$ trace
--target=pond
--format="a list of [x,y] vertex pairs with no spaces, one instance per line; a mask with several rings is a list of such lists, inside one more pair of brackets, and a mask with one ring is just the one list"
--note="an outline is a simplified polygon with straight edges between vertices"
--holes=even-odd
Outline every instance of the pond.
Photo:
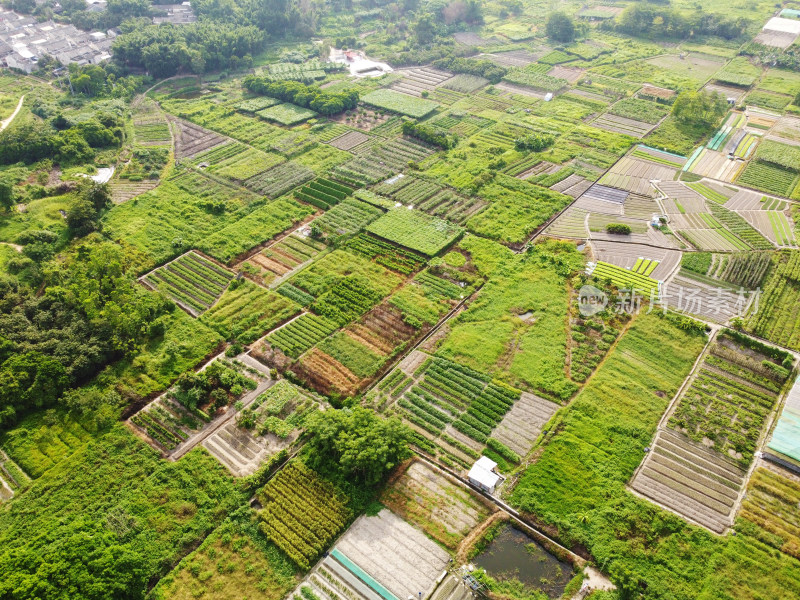
[[488,545],[484,551],[473,560],[474,564],[478,567],[485,569],[488,574],[500,581],[517,579],[527,587],[542,591],[552,598],[558,598],[563,592],[567,584],[573,576],[572,564],[560,560],[551,554],[538,542],[523,532],[509,525],[504,527]]

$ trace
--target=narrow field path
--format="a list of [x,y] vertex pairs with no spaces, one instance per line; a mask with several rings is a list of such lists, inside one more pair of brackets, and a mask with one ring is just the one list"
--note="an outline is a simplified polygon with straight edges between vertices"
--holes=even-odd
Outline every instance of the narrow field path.
[[20,98],[16,108],[12,114],[6,119],[0,122],[0,131],[5,130],[11,123],[20,111],[22,107],[25,96],[23,94]]

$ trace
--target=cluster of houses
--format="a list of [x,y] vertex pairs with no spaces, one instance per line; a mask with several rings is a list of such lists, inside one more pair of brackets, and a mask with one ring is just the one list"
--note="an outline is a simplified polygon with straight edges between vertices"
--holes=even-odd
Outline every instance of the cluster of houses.
[[[36,17],[0,9],[0,65],[30,73],[36,70],[39,60],[46,55],[56,58],[63,64],[76,63],[80,65],[101,63],[111,57],[111,47],[117,32],[114,30],[90,32],[83,31],[70,24],[57,23],[51,20],[39,22]],[[153,23],[187,24],[197,20],[189,1],[181,4],[155,6]],[[87,0],[87,11],[101,11],[106,9],[106,0]]]

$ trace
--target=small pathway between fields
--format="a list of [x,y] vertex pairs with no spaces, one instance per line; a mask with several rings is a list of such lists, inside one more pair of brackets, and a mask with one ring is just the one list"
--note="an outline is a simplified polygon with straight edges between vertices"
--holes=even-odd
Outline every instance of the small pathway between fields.
[[19,100],[18,104],[14,111],[7,119],[0,121],[0,131],[5,130],[11,123],[17,115],[23,106],[23,102],[25,97],[23,94]]

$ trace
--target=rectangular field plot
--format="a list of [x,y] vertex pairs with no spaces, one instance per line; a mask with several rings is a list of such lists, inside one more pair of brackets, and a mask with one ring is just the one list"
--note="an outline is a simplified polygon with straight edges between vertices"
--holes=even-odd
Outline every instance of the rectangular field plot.
[[681,259],[681,252],[677,250],[663,249],[634,244],[594,240],[591,243],[594,256],[599,260],[616,265],[622,268],[632,270],[638,263],[640,268],[645,260],[651,261],[643,271],[651,270],[645,274],[656,280],[664,280],[679,266]]
[[759,305],[759,310],[750,316],[748,322],[748,330],[758,335],[785,347],[800,350],[800,251],[784,251],[773,256],[773,265],[770,270]]
[[244,344],[248,344],[258,339],[268,331],[291,318],[300,312],[300,305],[284,296],[263,288],[245,279],[236,287],[226,291],[215,305],[202,316],[201,320],[229,340],[233,339]]
[[520,398],[505,415],[492,433],[492,437],[522,457],[526,456],[530,451],[544,426],[550,419],[559,407],[559,405],[527,392],[523,392]]
[[486,519],[493,510],[492,506],[460,484],[453,481],[448,476],[420,461],[413,461],[391,486],[385,489],[380,498],[381,502],[395,513],[418,527],[451,550],[455,550],[468,533]]
[[594,267],[590,266],[587,270],[587,274],[601,281],[611,280],[612,285],[620,289],[634,289],[643,296],[649,298],[652,293],[657,295],[659,288],[659,282],[652,278],[599,260]]
[[195,156],[194,160],[197,165],[211,172],[238,182],[242,182],[285,161],[283,157],[276,154],[269,154],[246,146],[238,142],[231,142]]
[[679,166],[672,166],[631,157],[624,157],[612,167],[610,171],[600,179],[598,183],[646,196],[652,196],[652,187],[651,180],[671,180],[675,179]]
[[394,242],[428,256],[433,256],[454,242],[462,233],[463,229],[446,221],[415,210],[400,207],[390,211],[368,226],[366,230],[380,237]]
[[739,464],[745,470],[752,460],[768,416],[772,412],[788,374],[785,368],[782,373],[766,366],[780,367],[779,362],[753,348],[753,344],[744,344],[729,336],[724,332],[717,337],[670,416],[668,426]]
[[654,129],[655,125],[653,124],[607,113],[596,118],[591,124],[595,127],[605,130],[623,134],[638,138],[642,138]]
[[728,288],[731,286],[721,285],[717,281],[694,277],[682,270],[679,274],[673,277],[662,289],[662,300],[670,309],[695,315],[707,321],[718,323],[724,323],[734,317],[744,315],[753,297],[740,296]]
[[709,150],[705,150],[693,163],[690,169],[690,172],[704,177],[708,177],[719,180],[729,182],[733,181],[744,167],[744,162],[731,159],[729,155]]
[[780,247],[796,247],[796,242],[792,224],[786,216],[784,212],[773,210],[767,210],[745,211],[740,210],[736,213],[740,215],[752,226],[768,239]]
[[203,441],[203,446],[236,476],[241,477],[252,474],[267,459],[293,443],[300,433],[306,418],[319,408],[320,401],[286,380],[280,380],[262,393],[237,416],[236,421],[229,423]]
[[331,145],[341,150],[349,151],[371,139],[369,135],[358,131],[349,131],[327,142]]
[[738,516],[763,529],[770,534],[766,539],[768,544],[795,558],[800,560],[800,531],[797,526],[800,521],[800,485],[796,478],[790,478],[770,469],[761,467],[754,471],[748,483],[747,491]]
[[347,198],[314,221],[315,225],[329,238],[354,234],[382,215],[384,211],[377,207],[353,198]]
[[386,110],[415,118],[421,118],[426,116],[438,108],[439,104],[435,102],[392,90],[380,89],[369,93],[362,97],[362,101],[377,108]]
[[377,182],[407,168],[409,161],[417,162],[432,154],[432,149],[407,139],[402,138],[385,141],[371,147],[368,151],[341,165],[334,167],[330,173],[337,179],[354,186],[360,187]]
[[394,72],[403,75],[401,80],[391,85],[391,89],[400,92],[414,96],[420,97],[423,91],[430,91],[434,89],[451,78],[453,74],[430,67],[421,67],[419,68],[403,69]]
[[244,181],[244,185],[256,193],[265,195],[269,198],[276,198],[314,178],[314,172],[307,167],[294,161],[289,161],[259,173]]
[[[376,516],[361,516],[339,540],[328,556],[321,561],[303,582],[295,595],[300,598],[311,592],[317,597],[333,600],[401,600],[432,588],[440,574],[444,571],[449,559],[448,553],[424,534],[386,508]],[[304,595],[300,590],[305,586],[308,590]]]
[[700,216],[703,216],[710,221],[705,223],[699,222],[689,222],[689,226],[700,227],[702,228],[694,228],[676,229],[677,233],[694,247],[701,250],[716,251],[739,251],[749,249],[749,246],[725,229],[711,215],[700,213]]
[[162,291],[177,304],[193,316],[198,316],[212,305],[223,292],[233,278],[232,272],[191,251],[142,277],[141,281],[153,289]]
[[588,212],[584,209],[573,206],[559,216],[546,230],[546,234],[554,237],[573,238],[582,239],[588,236],[588,230],[586,224],[586,219]]
[[257,112],[258,116],[267,120],[276,122],[283,125],[289,126],[301,123],[317,115],[315,111],[288,103],[284,103],[261,110]]
[[284,277],[296,269],[311,260],[325,248],[324,244],[304,235],[295,232],[276,243],[269,246],[257,254],[249,258],[246,262],[253,269],[258,271],[258,275],[249,274],[256,277],[263,285],[271,282],[277,277]]
[[270,333],[267,337],[267,342],[283,351],[287,356],[295,358],[319,342],[337,329],[337,324],[323,317],[305,313],[284,326]]
[[722,535],[732,523],[734,509],[746,474],[733,462],[699,444],[692,442],[682,435],[669,430],[660,430],[653,446],[630,484],[631,488],[681,516]]

